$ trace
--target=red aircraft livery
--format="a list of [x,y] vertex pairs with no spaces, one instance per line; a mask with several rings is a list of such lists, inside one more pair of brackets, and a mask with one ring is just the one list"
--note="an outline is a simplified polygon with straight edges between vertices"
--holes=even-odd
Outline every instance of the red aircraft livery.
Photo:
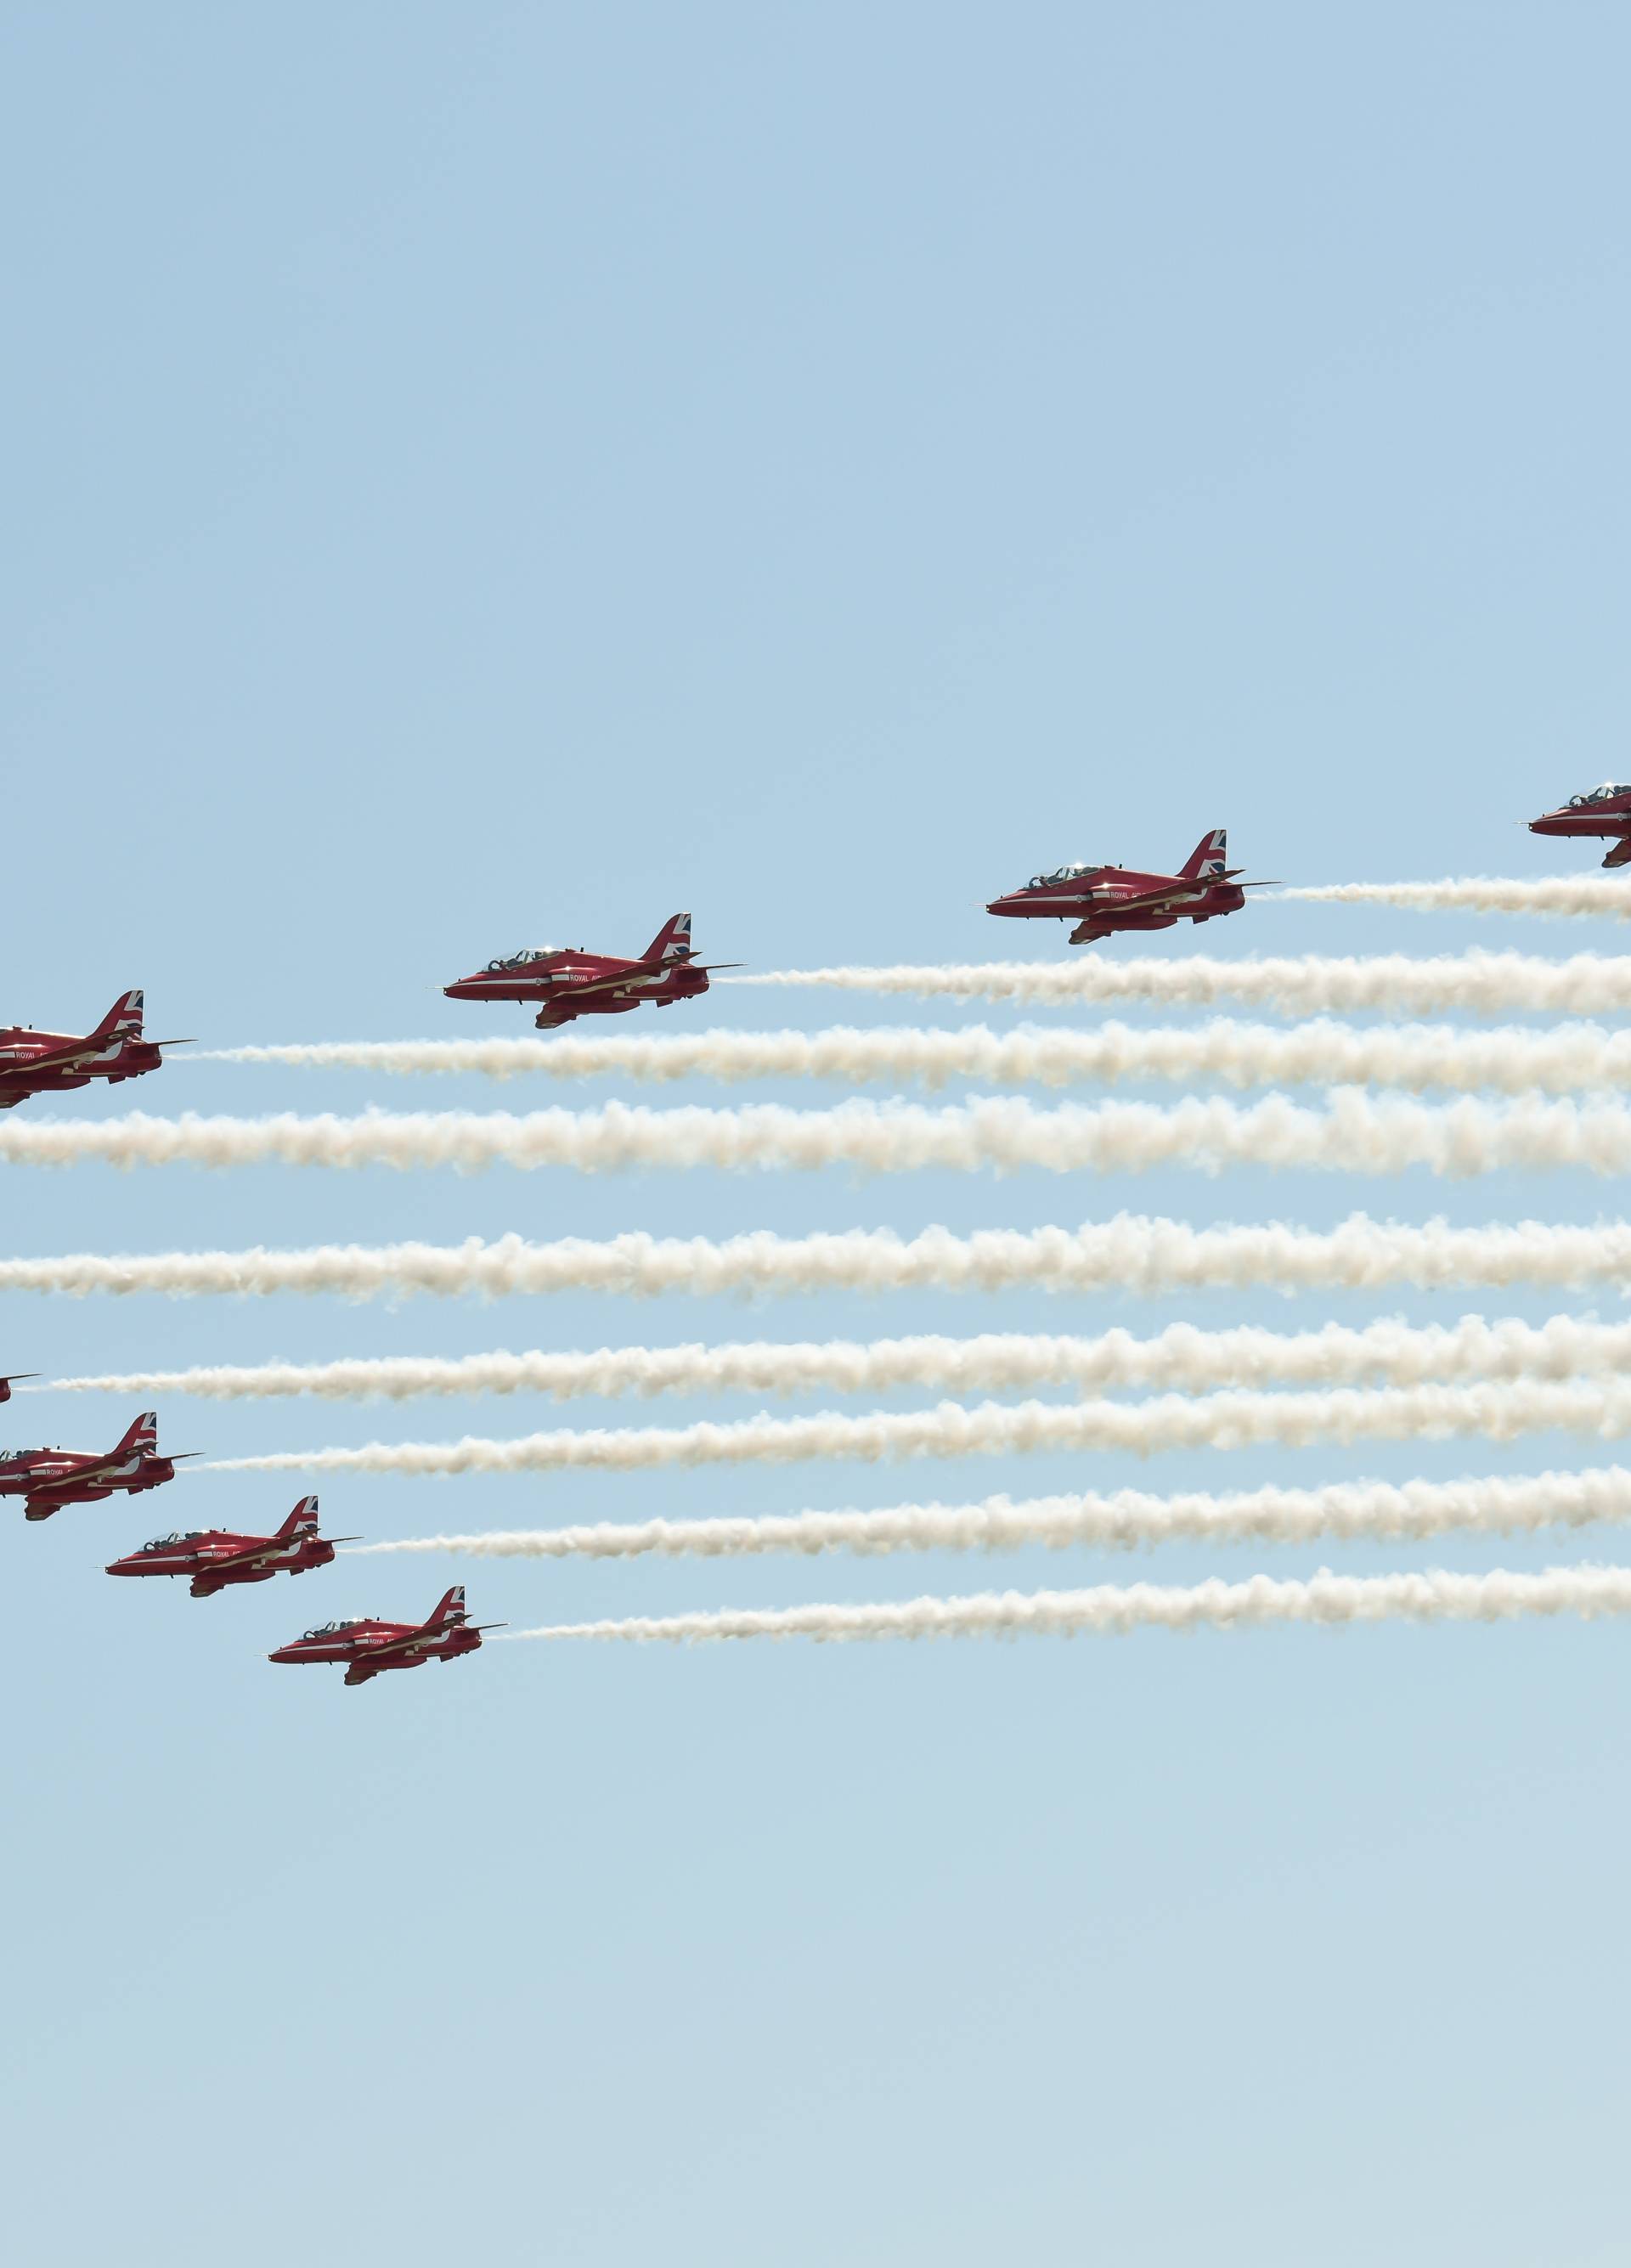
[[707,992],[709,969],[741,966],[737,964],[698,964],[692,960],[690,913],[680,913],[670,919],[639,959],[631,961],[554,947],[528,948],[490,962],[485,969],[444,988],[446,998],[542,1003],[535,1022],[539,1029],[555,1029],[580,1015],[626,1013],[646,1001],[662,1007]]
[[1239,870],[1227,867],[1227,830],[1219,828],[1206,835],[1177,877],[1140,873],[1113,865],[1069,865],[1032,879],[1027,885],[987,904],[988,913],[1007,917],[1076,919],[1070,943],[1093,942],[1121,931],[1150,931],[1171,927],[1182,917],[1198,923],[1234,912],[1244,905],[1244,888],[1271,886],[1264,883],[1238,884]]
[[122,995],[95,1029],[84,1038],[38,1031],[27,1027],[0,1027],[0,1109],[11,1108],[37,1094],[59,1093],[83,1087],[97,1078],[115,1084],[160,1068],[163,1047],[186,1043],[179,1041],[149,1042],[143,1037],[143,991],[134,990]]
[[256,1536],[222,1531],[174,1533],[151,1542],[107,1566],[110,1576],[189,1576],[191,1596],[207,1598],[231,1586],[265,1581],[280,1571],[298,1574],[331,1563],[337,1543],[358,1540],[348,1537],[324,1539],[318,1533],[318,1498],[304,1497],[272,1536]]
[[26,1499],[26,1518],[31,1521],[44,1521],[65,1505],[100,1501],[117,1491],[135,1495],[173,1480],[178,1456],[161,1456],[158,1452],[155,1413],[144,1413],[134,1422],[114,1451],[102,1454],[41,1448],[0,1454],[0,1496],[23,1496]]
[[11,1389],[14,1384],[26,1379],[37,1377],[40,1373],[11,1373],[0,1376],[0,1404],[8,1402],[12,1398]]
[[1605,784],[1589,792],[1571,797],[1564,806],[1530,822],[1530,831],[1544,836],[1598,837],[1611,840],[1613,845],[1601,861],[1604,868],[1616,868],[1631,863],[1631,784]]
[[345,1685],[358,1686],[386,1670],[411,1668],[432,1660],[446,1661],[481,1647],[481,1631],[504,1625],[473,1625],[467,1621],[463,1585],[450,1587],[423,1625],[402,1624],[364,1617],[331,1622],[305,1632],[302,1637],[269,1655],[273,1663],[346,1662]]

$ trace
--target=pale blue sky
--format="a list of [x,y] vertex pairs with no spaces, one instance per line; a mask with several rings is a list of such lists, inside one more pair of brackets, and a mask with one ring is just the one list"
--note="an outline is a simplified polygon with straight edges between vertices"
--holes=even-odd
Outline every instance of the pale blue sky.
[[[633,950],[683,905],[706,955],[773,965],[1066,951],[978,909],[1043,864],[1090,855],[1159,868],[1220,822],[1251,872],[1302,880],[1590,868],[1517,822],[1626,764],[1627,19],[1611,6],[1207,7],[93,6],[16,4],[0,25],[0,175],[7,218],[4,1016],[77,1029],[139,983],[155,1029],[209,1042],[526,1030],[520,1012],[454,1006],[436,989],[497,951],[550,937]],[[829,1650],[493,1650],[453,1671],[343,1692],[336,1675],[271,1669],[266,1647],[330,1613],[421,1609],[461,1572],[483,1620],[1251,1570],[1613,1556],[1614,1540],[1513,1547],[565,1567],[368,1561],[208,1602],[105,1581],[102,1562],[169,1525],[281,1518],[299,1480],[234,1474],[27,1528],[9,1511],[5,2099],[8,2249],[41,2268],[445,2260],[985,2268],[985,2263],[1601,2268],[1623,2260],[1627,1633],[1607,1626]],[[1563,1174],[1451,1187],[1290,1175],[918,1179],[118,1174],[10,1174],[6,1252],[652,1230],[1074,1221],[1124,1205],[1207,1219],[1596,1218],[1618,1192]],[[1177,1306],[1011,1297],[778,1303],[4,1302],[0,1366],[52,1373],[191,1360],[934,1329],[1158,1327]],[[325,1486],[328,1525],[368,1534],[1113,1486],[1524,1469],[1585,1459],[1568,1440],[1394,1450]],[[1262,905],[1225,925],[1110,953],[1613,945],[1591,928]],[[525,1401],[360,1409],[169,1401],[165,1440],[212,1453],[548,1423]],[[525,1105],[526,1090],[183,1065],[67,1110]],[[956,1008],[722,990],[659,1026],[960,1020]],[[1192,1300],[1206,1322],[1549,1311],[1548,1300]],[[6,1412],[9,1439],[112,1440],[135,1404],[51,1396]]]

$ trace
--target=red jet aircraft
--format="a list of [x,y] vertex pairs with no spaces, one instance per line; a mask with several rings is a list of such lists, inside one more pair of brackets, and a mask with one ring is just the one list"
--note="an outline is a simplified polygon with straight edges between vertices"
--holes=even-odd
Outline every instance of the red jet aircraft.
[[13,1373],[0,1375],[0,1404],[12,1399],[11,1389],[14,1384],[26,1379],[37,1377],[40,1373]]
[[1118,866],[1074,864],[1033,878],[1027,885],[987,904],[986,910],[996,917],[1077,918],[1070,943],[1093,942],[1124,930],[1150,931],[1172,927],[1180,917],[1199,923],[1236,911],[1244,904],[1244,888],[1273,886],[1264,883],[1238,884],[1236,879],[1242,870],[1227,868],[1227,831],[1220,828],[1206,835],[1177,877],[1133,872]]
[[697,964],[692,958],[690,912],[671,917],[639,960],[631,961],[555,947],[529,948],[490,962],[485,969],[444,988],[446,998],[542,1003],[535,1022],[539,1029],[557,1028],[580,1015],[626,1013],[646,1001],[661,1007],[707,992],[709,970],[742,964]]
[[346,1662],[345,1686],[359,1685],[384,1671],[417,1667],[430,1660],[446,1661],[481,1647],[481,1631],[504,1624],[472,1625],[467,1621],[463,1585],[450,1587],[423,1625],[403,1624],[362,1617],[331,1622],[309,1631],[267,1657],[275,1663]]
[[0,1496],[24,1496],[27,1521],[44,1521],[65,1505],[100,1501],[116,1492],[136,1495],[173,1480],[179,1456],[162,1456],[158,1453],[156,1414],[145,1412],[134,1422],[114,1451],[102,1454],[41,1448],[0,1454]]
[[187,1043],[181,1041],[150,1042],[143,1037],[144,994],[138,990],[123,994],[96,1028],[84,1038],[38,1031],[27,1027],[0,1027],[0,1109],[11,1108],[39,1094],[55,1094],[82,1087],[99,1077],[113,1085],[160,1068],[164,1047]]
[[272,1536],[255,1536],[224,1531],[177,1532],[151,1542],[107,1566],[106,1572],[117,1577],[188,1576],[192,1597],[206,1598],[228,1587],[269,1580],[277,1571],[298,1574],[331,1563],[337,1543],[358,1540],[351,1537],[324,1539],[318,1534],[318,1498],[315,1495],[304,1498]]
[[1615,868],[1631,863],[1631,784],[1605,784],[1591,791],[1571,797],[1566,805],[1529,823],[1530,830],[1539,835],[1561,836],[1593,836],[1612,840],[1613,845],[1600,863],[1605,868]]

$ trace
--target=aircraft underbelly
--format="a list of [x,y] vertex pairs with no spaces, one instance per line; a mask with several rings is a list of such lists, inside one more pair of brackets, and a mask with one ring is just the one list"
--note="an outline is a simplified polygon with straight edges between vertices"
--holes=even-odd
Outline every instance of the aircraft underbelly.
[[1631,828],[1631,814],[1583,813],[1545,821],[1531,830],[1563,836],[1579,836],[1608,838],[1627,834]]

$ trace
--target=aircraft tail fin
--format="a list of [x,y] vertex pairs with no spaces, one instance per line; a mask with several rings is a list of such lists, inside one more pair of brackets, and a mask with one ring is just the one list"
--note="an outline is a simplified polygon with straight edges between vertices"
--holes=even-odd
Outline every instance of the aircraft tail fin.
[[120,996],[89,1037],[94,1040],[113,1043],[142,1040],[144,1020],[144,992],[139,989],[128,991]]
[[292,1541],[302,1536],[315,1535],[318,1527],[318,1498],[314,1494],[302,1498],[289,1514],[277,1531],[278,1539]]
[[689,961],[691,956],[691,915],[683,911],[671,917],[648,947],[642,959],[649,962],[677,963]]
[[155,1412],[143,1412],[131,1425],[117,1446],[116,1454],[156,1453],[158,1442],[157,1416]]
[[1180,871],[1181,879],[1196,880],[1221,875],[1227,867],[1227,829],[1218,828],[1205,835]]
[[428,1619],[428,1627],[446,1627],[462,1624],[467,1618],[464,1586],[459,1583],[446,1592]]

